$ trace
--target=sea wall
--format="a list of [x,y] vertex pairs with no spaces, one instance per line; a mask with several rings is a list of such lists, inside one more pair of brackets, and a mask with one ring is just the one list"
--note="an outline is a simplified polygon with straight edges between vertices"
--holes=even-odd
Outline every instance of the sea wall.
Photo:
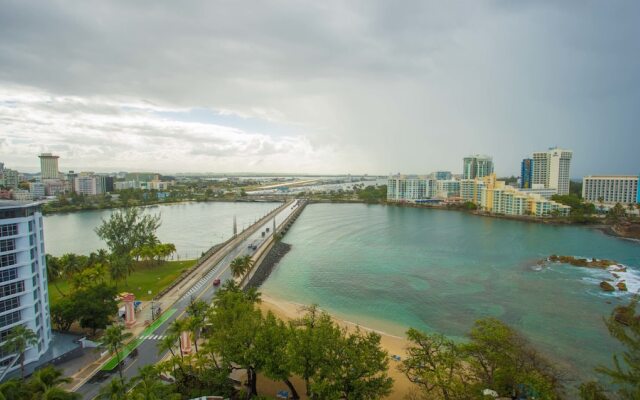
[[289,252],[292,246],[289,244],[279,241],[277,241],[270,250],[251,277],[245,288],[253,287],[258,288],[268,278],[276,264]]

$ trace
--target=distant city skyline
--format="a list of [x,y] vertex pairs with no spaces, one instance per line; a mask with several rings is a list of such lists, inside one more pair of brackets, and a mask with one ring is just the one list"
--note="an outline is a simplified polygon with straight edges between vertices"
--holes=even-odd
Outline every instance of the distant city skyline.
[[250,14],[243,3],[169,3],[150,6],[126,2],[42,3],[28,0],[3,4],[0,19],[0,159],[7,167],[26,172],[38,172],[37,153],[53,153],[60,156],[60,170],[184,172],[350,174],[428,173],[442,169],[461,174],[461,159],[471,154],[490,154],[498,176],[519,175],[522,159],[555,146],[574,150],[570,176],[575,179],[587,175],[639,173],[640,77],[640,27],[635,18],[640,14],[640,3],[631,1],[580,4],[564,3],[405,2],[401,6],[380,1],[339,3],[295,2],[253,4]]

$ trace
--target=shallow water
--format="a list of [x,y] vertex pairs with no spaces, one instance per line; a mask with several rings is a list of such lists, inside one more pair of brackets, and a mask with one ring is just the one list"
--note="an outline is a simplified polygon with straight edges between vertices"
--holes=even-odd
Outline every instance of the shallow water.
[[[183,203],[155,206],[145,208],[146,212],[161,215],[161,225],[157,233],[160,241],[174,243],[181,258],[195,258],[215,244],[226,241],[233,234],[233,217],[236,216],[238,232],[280,205],[279,203],[198,202],[200,203]],[[68,252],[87,254],[98,249],[107,247],[94,232],[94,228],[101,224],[101,219],[107,219],[113,210],[97,210],[44,216],[46,252],[59,256]]]
[[600,280],[611,277],[610,272],[556,264],[542,268],[536,266],[537,261],[552,254],[570,255],[612,259],[629,266],[629,288],[639,288],[640,244],[607,236],[597,230],[568,226],[553,226],[472,216],[460,212],[353,204],[318,204],[308,206],[283,240],[293,246],[261,289],[267,295],[299,303],[315,303],[344,319],[399,335],[411,326],[430,331],[437,331],[461,340],[476,319],[491,316],[504,320],[522,332],[542,351],[581,378],[591,375],[596,364],[610,364],[612,351],[620,349],[610,338],[602,321],[614,306],[626,302],[630,294],[605,294],[597,287]]

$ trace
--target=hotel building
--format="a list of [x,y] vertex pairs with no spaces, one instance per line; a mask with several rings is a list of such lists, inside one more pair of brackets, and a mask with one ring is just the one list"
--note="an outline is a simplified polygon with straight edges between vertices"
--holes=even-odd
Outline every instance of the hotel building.
[[418,200],[422,200],[429,199],[435,196],[436,186],[436,181],[427,177],[412,175],[399,175],[389,176],[387,183],[387,201],[404,202],[412,202]]
[[533,182],[533,159],[527,158],[529,159],[523,159],[521,165],[521,170],[520,189],[531,189]]
[[582,195],[584,200],[594,203],[599,202],[601,198],[604,203],[612,204],[619,203],[625,204],[640,203],[640,193],[639,176],[585,176],[583,180]]
[[[25,354],[25,364],[38,360],[49,348],[52,338],[51,334],[50,317],[42,217],[39,203],[0,200],[0,346],[4,343],[7,337],[15,327],[22,325],[32,330],[37,335],[37,345],[27,347]],[[19,367],[18,355],[0,351],[0,375]]]
[[565,195],[569,194],[570,173],[570,165],[572,157],[572,151],[558,148],[551,148],[545,152],[533,152],[533,176],[532,185],[543,185],[544,188],[551,188],[556,189],[558,195]]
[[484,155],[474,155],[463,158],[463,179],[470,179],[481,178],[489,175],[494,172],[494,166],[492,157]]
[[464,200],[473,202],[477,204],[481,210],[497,214],[514,215],[524,215],[547,216],[556,213],[561,216],[567,216],[570,212],[570,207],[545,198],[539,194],[529,192],[521,191],[514,187],[506,185],[504,181],[497,181],[494,173],[481,179],[469,180],[465,180],[461,181],[461,196]]
[[51,153],[44,153],[39,156],[41,165],[41,180],[50,179],[59,179],[58,162],[59,156],[52,155]]

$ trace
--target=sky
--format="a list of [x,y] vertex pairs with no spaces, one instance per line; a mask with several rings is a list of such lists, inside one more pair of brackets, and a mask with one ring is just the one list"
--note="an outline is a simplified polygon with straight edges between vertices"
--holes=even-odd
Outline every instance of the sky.
[[640,174],[640,1],[405,1],[399,2],[368,0],[356,1],[60,1],[0,0],[0,163],[27,173],[39,171],[38,153],[51,152],[60,156],[60,170],[97,171],[218,172],[351,174],[426,173],[437,170],[462,171],[462,157],[477,153],[493,155],[497,175],[518,175],[520,160],[553,145],[574,150],[571,175]]

